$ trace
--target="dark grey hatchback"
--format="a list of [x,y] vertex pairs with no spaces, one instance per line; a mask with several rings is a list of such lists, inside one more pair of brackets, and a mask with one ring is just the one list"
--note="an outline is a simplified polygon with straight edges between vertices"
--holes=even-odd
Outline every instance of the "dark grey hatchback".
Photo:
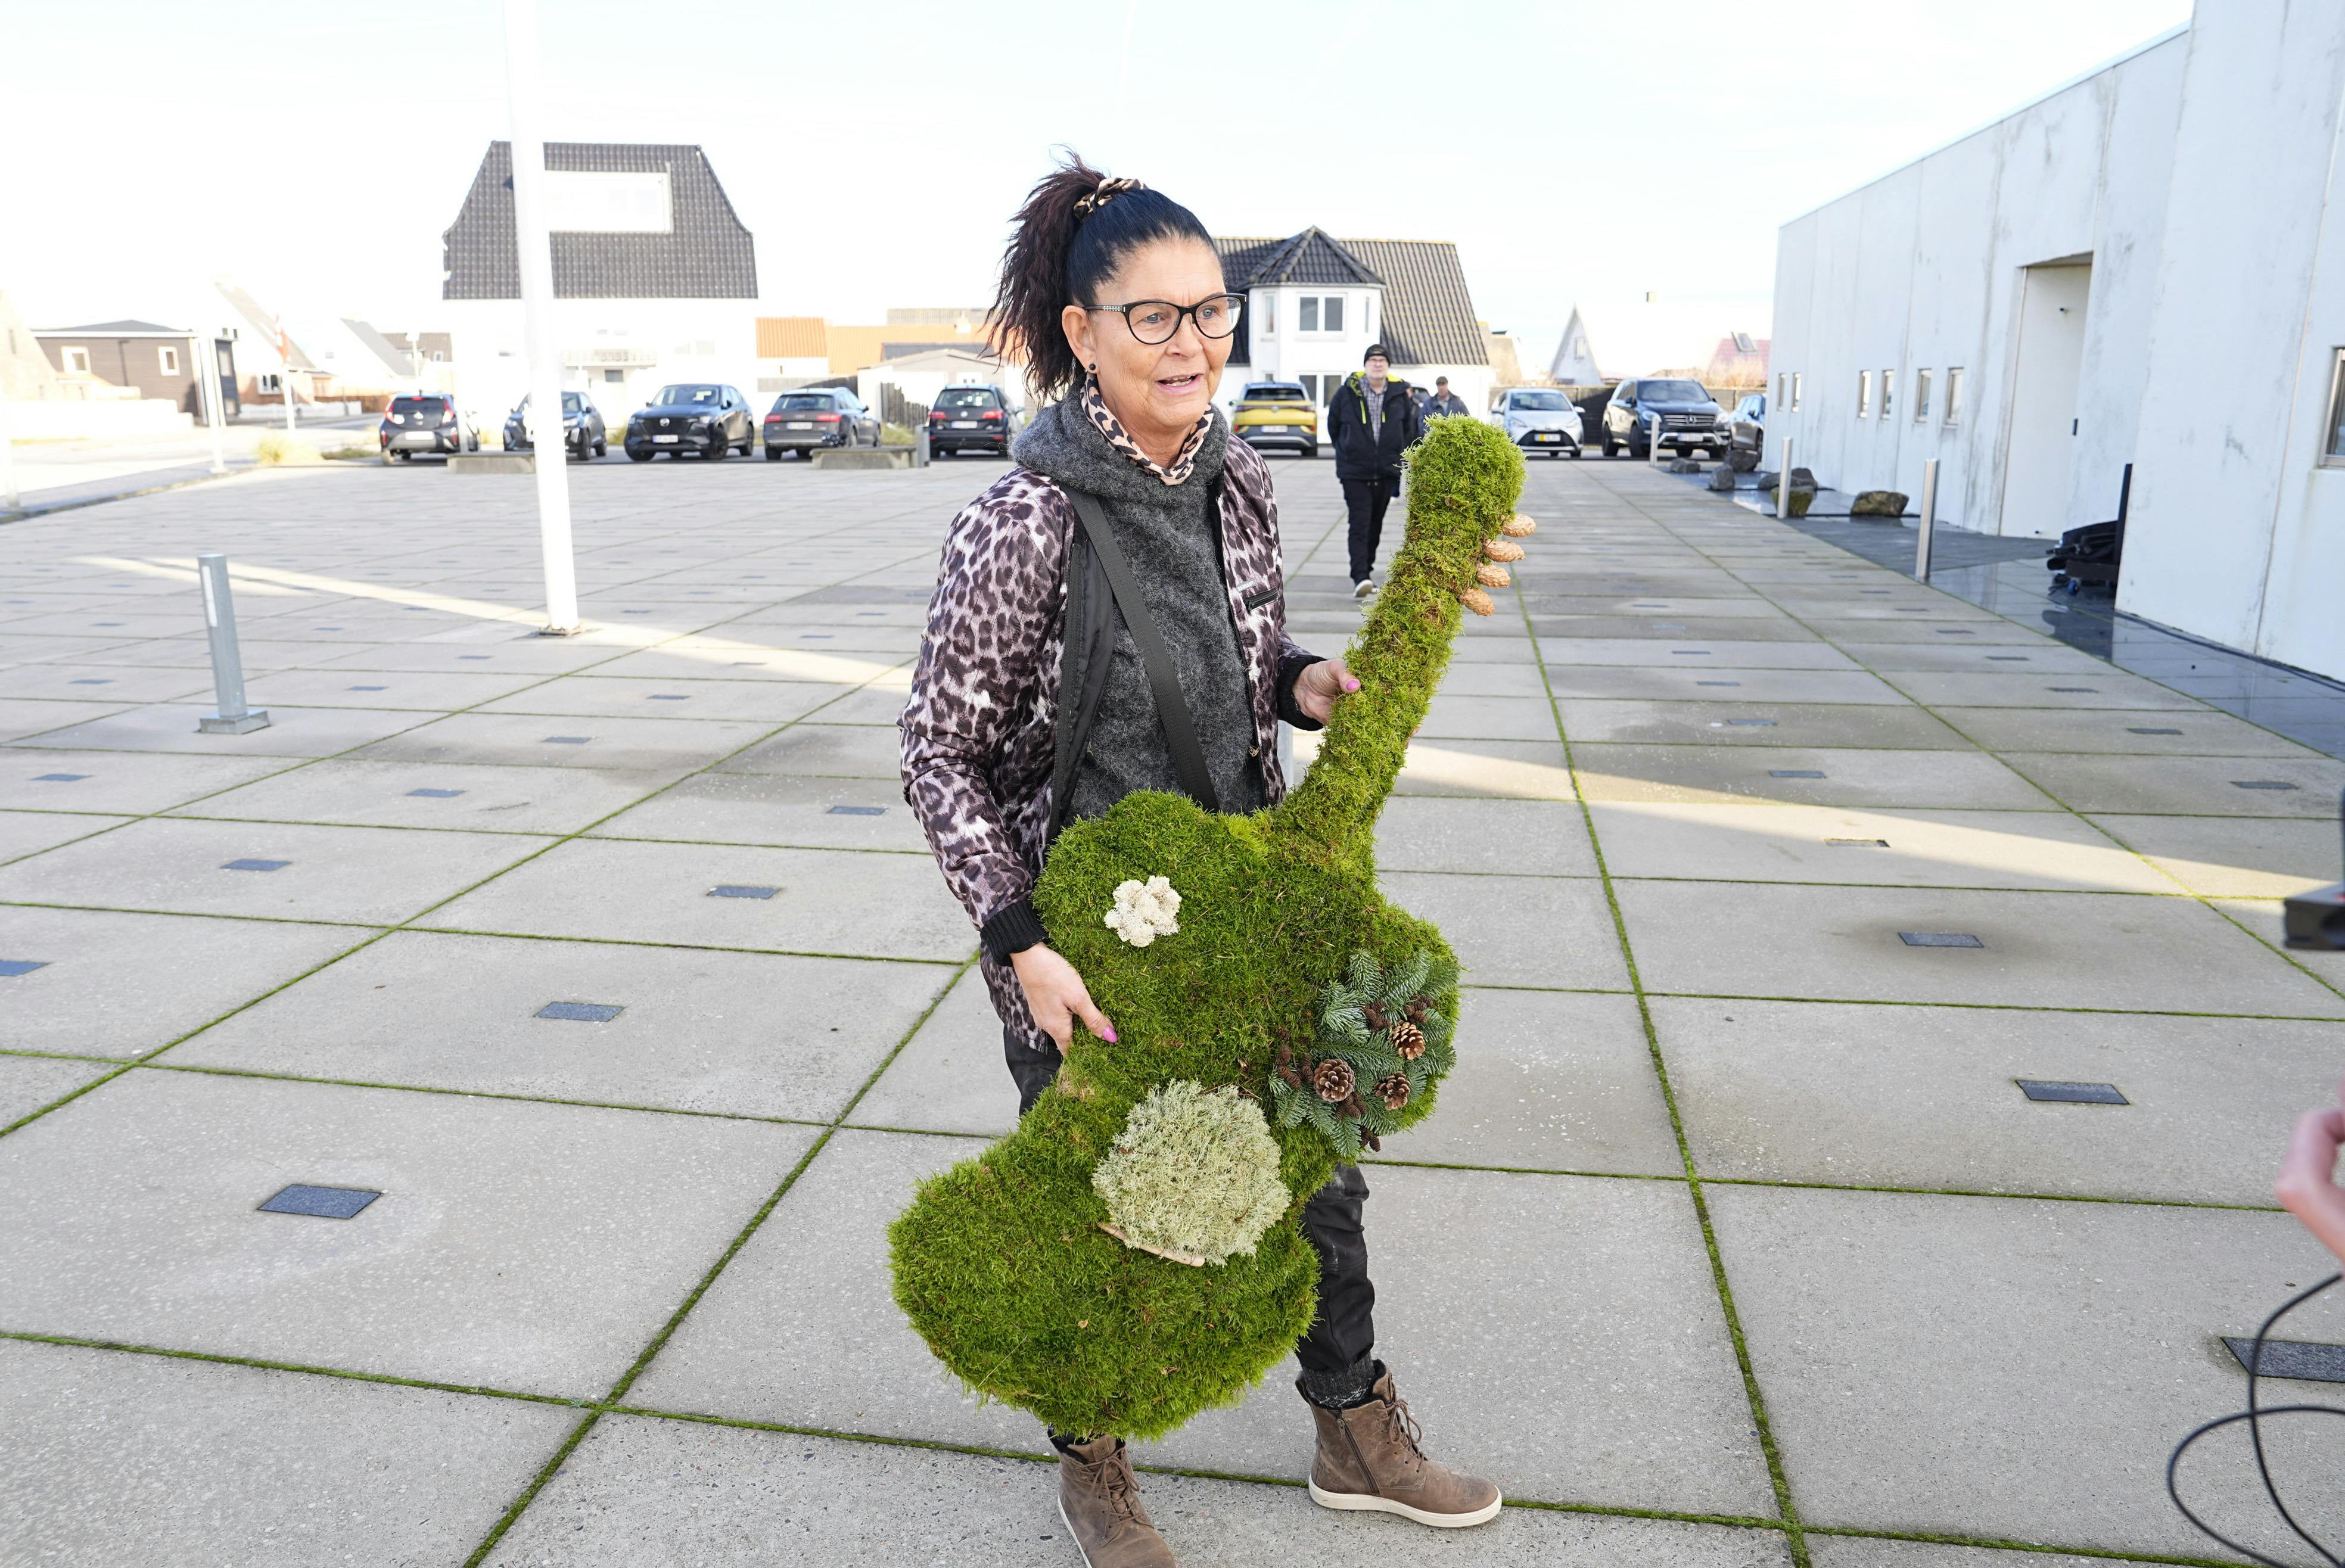
[[692,451],[715,461],[737,451],[747,456],[756,438],[756,425],[742,394],[728,385],[691,382],[664,387],[645,408],[629,418],[624,440],[625,453],[633,461],[646,461],[665,451],[672,456]]

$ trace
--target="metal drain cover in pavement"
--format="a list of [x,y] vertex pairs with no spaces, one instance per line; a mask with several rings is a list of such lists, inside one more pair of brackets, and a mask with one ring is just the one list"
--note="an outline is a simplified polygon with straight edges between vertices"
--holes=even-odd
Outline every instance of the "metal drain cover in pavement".
[[1775,778],[1820,779],[1827,775],[1821,770],[1775,769],[1770,771],[1769,776]]
[[381,1196],[380,1191],[296,1184],[289,1185],[259,1206],[260,1211],[344,1219],[355,1217]]
[[2066,693],[2096,693],[2098,689],[2087,687],[2061,686],[2048,688],[2049,692]]
[[1739,687],[1741,683],[1738,681],[1704,680],[1695,682],[1696,686],[1711,687]]
[[1965,629],[1940,628],[1935,630],[1935,634],[1947,635],[1970,635],[1974,634],[1971,630]]
[[2269,780],[2229,780],[2234,787],[2249,790],[2295,791],[2299,786],[2290,782]]
[[1827,846],[1889,847],[1888,841],[1873,838],[1827,838],[1824,842]]
[[77,678],[73,680],[68,683],[92,685],[112,683],[111,678]]
[[1988,662],[2031,662],[2029,656],[2020,655],[1988,655]]
[[2127,1105],[2128,1101],[2113,1084],[2060,1080],[2038,1080],[2022,1078],[2014,1080],[2029,1100],[2045,1102]]
[[827,808],[827,814],[867,815],[874,816],[885,814],[886,808],[881,806],[835,804]]
[[591,737],[569,736],[557,735],[544,738],[543,744],[587,744]]
[[383,685],[353,685],[345,689],[353,692],[381,692],[388,689]]
[[686,694],[675,694],[655,693],[648,695],[646,700],[665,701],[682,701],[690,700]]
[[1902,943],[1909,946],[1923,947],[1982,948],[1985,946],[1975,935],[1957,933],[1913,932],[1900,931],[1898,935]]
[[65,773],[53,773],[36,776],[35,782],[78,782],[91,775]]
[[1778,722],[1772,719],[1756,718],[1740,718],[1724,721],[1724,724],[1731,727],[1776,727]]
[[2253,1337],[2225,1337],[2223,1341],[2244,1369],[2255,1371],[2259,1376],[2330,1382],[2345,1382],[2345,1345],[2313,1342],[2265,1340],[2259,1359]]
[[12,960],[0,960],[0,977],[14,977],[27,974],[46,966],[48,961]]
[[2127,726],[2127,733],[2138,735],[2180,735],[2185,732],[2177,728],[2138,727]]
[[539,1009],[533,1016],[537,1017],[566,1021],[607,1022],[618,1017],[624,1009],[621,1006],[573,1002],[552,1002]]
[[430,788],[412,789],[407,794],[411,797],[440,799],[454,798],[466,792],[459,789]]
[[723,898],[771,899],[781,891],[780,887],[751,885],[720,885],[709,890],[707,896]]
[[254,858],[240,858],[225,864],[221,869],[252,872],[273,872],[292,863],[286,860]]

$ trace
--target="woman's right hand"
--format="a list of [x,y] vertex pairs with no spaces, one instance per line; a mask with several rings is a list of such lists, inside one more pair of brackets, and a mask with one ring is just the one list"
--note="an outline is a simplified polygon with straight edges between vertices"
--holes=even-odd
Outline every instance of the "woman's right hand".
[[1093,1035],[1112,1044],[1118,1040],[1113,1027],[1093,1004],[1081,976],[1069,962],[1047,946],[1036,946],[1012,955],[1010,960],[1033,1018],[1062,1052],[1070,1046],[1074,1020],[1080,1019]]
[[2341,1144],[2345,1146],[2345,1108],[2334,1106],[2307,1112],[2299,1118],[2275,1189],[2279,1200],[2345,1264],[2345,1191],[2337,1185],[2335,1173]]

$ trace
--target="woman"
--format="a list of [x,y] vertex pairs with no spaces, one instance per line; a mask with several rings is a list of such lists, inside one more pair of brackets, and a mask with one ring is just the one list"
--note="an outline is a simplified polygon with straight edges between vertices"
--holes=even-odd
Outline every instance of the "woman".
[[[997,326],[1026,349],[1037,394],[1057,396],[1013,445],[1016,465],[952,522],[902,733],[905,794],[981,938],[981,963],[1024,1111],[1051,1082],[1077,1023],[1104,1042],[1117,1037],[1072,966],[1051,948],[1030,897],[1051,837],[1068,821],[1097,815],[1135,789],[1185,793],[1224,813],[1253,813],[1285,792],[1274,745],[1278,720],[1316,730],[1355,681],[1342,662],[1309,654],[1285,636],[1276,509],[1264,460],[1230,434],[1212,402],[1245,301],[1227,292],[1213,239],[1192,212],[1134,181],[1105,178],[1076,159],[1037,185],[1019,215],[996,299]],[[1319,1315],[1295,1350],[1318,1434],[1311,1495],[1329,1508],[1381,1510],[1446,1527],[1483,1522],[1499,1509],[1497,1488],[1426,1459],[1383,1364],[1375,1358],[1362,1210],[1368,1187],[1348,1166],[1304,1206],[1302,1223],[1320,1259]],[[1122,1441],[1113,1433],[1054,1433],[1064,1518],[1091,1568],[1170,1564],[1173,1558],[1142,1508]],[[1086,530],[1110,527],[1169,655],[1186,715],[1167,720]]]

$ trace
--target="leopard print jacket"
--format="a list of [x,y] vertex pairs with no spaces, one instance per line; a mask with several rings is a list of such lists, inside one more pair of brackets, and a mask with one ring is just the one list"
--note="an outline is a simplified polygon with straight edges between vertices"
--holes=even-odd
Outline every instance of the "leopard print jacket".
[[[977,926],[1030,896],[1048,844],[1051,785],[1073,507],[1055,481],[1015,466],[955,518],[949,531],[909,698],[899,717],[904,797],[921,824],[949,888]],[[1319,658],[1291,641],[1284,630],[1283,569],[1273,481],[1260,455],[1233,440],[1225,455],[1219,508],[1225,588],[1248,673],[1265,803],[1276,804],[1286,788],[1276,757],[1276,726],[1281,717],[1312,727],[1293,706],[1293,684],[1301,669]],[[989,952],[981,962],[992,997],[1009,1032],[1044,1051],[1054,1048],[1033,1023],[1011,970]]]

